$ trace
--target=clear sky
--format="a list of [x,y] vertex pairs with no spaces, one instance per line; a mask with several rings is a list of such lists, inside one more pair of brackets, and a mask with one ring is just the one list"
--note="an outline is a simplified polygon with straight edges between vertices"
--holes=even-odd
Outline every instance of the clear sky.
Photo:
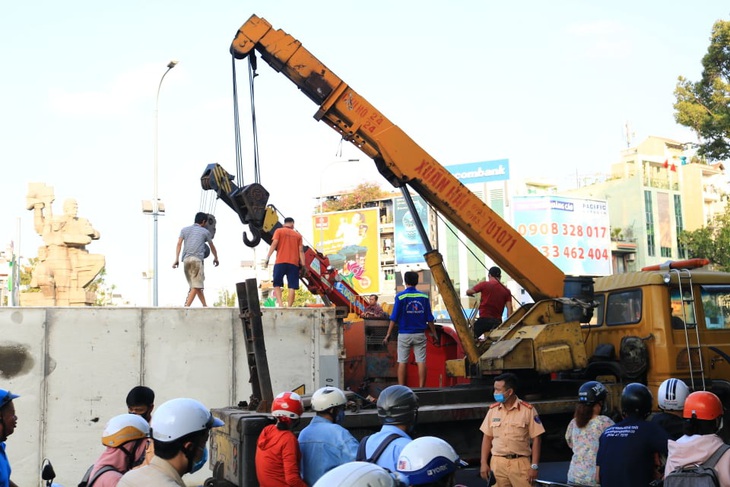
[[[218,162],[235,175],[231,79],[230,43],[238,28],[254,13],[289,33],[445,165],[509,157],[513,179],[541,176],[558,180],[607,170],[626,143],[625,124],[628,120],[638,141],[652,134],[689,142],[694,135],[674,122],[672,104],[677,75],[698,80],[713,21],[730,18],[728,1],[524,1],[520,2],[407,0],[337,1],[130,0],[126,2],[32,0],[5,3],[0,21],[0,159],[4,173],[0,179],[0,248],[19,238],[22,257],[35,257],[42,239],[33,231],[32,213],[24,208],[28,182],[45,182],[55,188],[54,212],[61,213],[64,199],[77,198],[80,216],[88,218],[102,236],[88,250],[107,255],[107,281],[138,306],[150,304],[148,283],[141,274],[151,268],[152,218],[141,213],[141,199],[152,199],[155,95],[160,78],[172,58],[180,62],[163,81],[159,110],[159,192],[168,212],[159,222],[160,305],[182,305],[187,289],[182,270],[171,269],[178,233],[201,208],[200,176],[208,163]],[[262,184],[272,193],[270,202],[295,219],[306,240],[312,241],[310,216],[318,194],[351,187],[361,181],[382,181],[370,160],[347,144],[339,154],[339,139],[332,129],[311,119],[317,107],[282,76],[260,61],[256,86]],[[211,304],[221,289],[235,290],[235,283],[249,276],[240,264],[255,257],[241,242],[242,224],[223,203],[216,206],[220,267],[206,266],[206,296]],[[253,182],[246,64],[239,61],[245,183]],[[266,254],[264,244],[257,251],[259,260]],[[334,162],[359,157],[360,163]]]

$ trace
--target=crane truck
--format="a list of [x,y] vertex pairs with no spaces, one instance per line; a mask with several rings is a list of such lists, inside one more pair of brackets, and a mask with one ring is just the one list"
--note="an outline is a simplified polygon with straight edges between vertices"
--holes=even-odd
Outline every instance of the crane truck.
[[[521,307],[482,341],[476,341],[462,312],[459,298],[443,266],[441,254],[430,245],[422,224],[415,222],[427,250],[425,258],[453,324],[452,337],[463,354],[445,361],[445,370],[449,377],[468,379],[468,384],[417,390],[421,407],[419,411],[419,433],[444,437],[466,458],[478,458],[481,438],[478,428],[490,401],[491,377],[506,370],[517,373],[525,386],[522,395],[535,402],[550,432],[551,419],[559,437],[573,411],[576,389],[582,381],[597,379],[613,385],[614,394],[626,382],[643,382],[656,392],[660,383],[671,376],[683,379],[694,389],[711,389],[730,404],[730,274],[707,269],[708,262],[700,259],[650,267],[637,272],[602,277],[566,276],[549,258],[531,244],[383,114],[302,46],[301,42],[254,14],[238,31],[229,50],[237,60],[257,55],[295,84],[318,108],[313,118],[324,122],[373,160],[381,175],[400,191],[415,216],[409,187],[476,245],[531,295],[535,302]],[[213,482],[232,483],[239,486],[257,485],[252,465],[255,433],[267,419],[231,408],[214,411],[227,425],[211,436]],[[270,241],[279,224],[274,207],[268,204],[268,192],[258,183],[238,188],[221,165],[208,165],[201,179],[203,189],[212,189],[238,214],[243,224],[248,225],[254,239],[243,238],[247,246]],[[332,291],[337,281],[324,256],[308,248],[308,287],[336,303],[352,305]],[[346,415],[345,425],[360,437],[380,426],[372,408]]]

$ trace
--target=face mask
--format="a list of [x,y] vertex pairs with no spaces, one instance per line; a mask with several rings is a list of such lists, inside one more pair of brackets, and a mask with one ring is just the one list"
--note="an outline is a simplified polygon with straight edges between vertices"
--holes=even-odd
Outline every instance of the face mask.
[[203,453],[201,457],[198,461],[194,462],[192,467],[190,473],[192,473],[196,472],[202,468],[207,461],[208,459],[208,451],[207,446],[202,449]]
[[344,420],[345,416],[345,412],[344,409],[341,409],[337,414],[334,421],[336,425],[337,424],[341,424]]
[[504,403],[506,400],[505,395],[501,393],[494,393],[494,400],[500,403]]

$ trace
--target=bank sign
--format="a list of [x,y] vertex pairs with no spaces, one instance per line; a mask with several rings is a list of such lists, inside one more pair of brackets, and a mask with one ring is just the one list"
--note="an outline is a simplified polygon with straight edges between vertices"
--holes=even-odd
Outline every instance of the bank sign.
[[495,181],[509,180],[509,159],[499,159],[501,160],[486,161],[445,166],[447,170],[463,184],[483,183]]

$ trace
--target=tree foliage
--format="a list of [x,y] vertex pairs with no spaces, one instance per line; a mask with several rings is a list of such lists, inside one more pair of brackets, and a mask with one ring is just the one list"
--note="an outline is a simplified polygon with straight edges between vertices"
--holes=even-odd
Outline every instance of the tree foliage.
[[96,299],[93,306],[114,306],[113,297],[114,290],[116,289],[116,285],[107,283],[106,280],[107,275],[105,266],[87,287],[86,290],[96,292]]
[[[380,199],[386,196],[386,192],[382,190],[378,184],[371,182],[366,182],[358,185],[355,189],[348,193],[329,198],[322,202],[321,209],[325,212],[341,211],[364,208],[368,202]],[[319,211],[320,207],[318,204],[317,211]]]
[[719,20],[713,26],[708,50],[702,60],[703,70],[700,81],[694,82],[680,76],[675,89],[675,120],[680,124],[691,128],[697,135],[700,140],[698,153],[710,160],[724,160],[730,158],[730,21]]
[[237,296],[236,292],[232,292],[226,289],[224,290],[219,290],[217,299],[213,305],[215,307],[237,307],[238,305]]
[[705,226],[697,230],[691,231],[684,231],[680,234],[679,239],[686,249],[690,258],[707,258],[715,265],[718,270],[725,271],[730,271],[730,206],[726,206],[725,212],[716,216],[714,219]]

